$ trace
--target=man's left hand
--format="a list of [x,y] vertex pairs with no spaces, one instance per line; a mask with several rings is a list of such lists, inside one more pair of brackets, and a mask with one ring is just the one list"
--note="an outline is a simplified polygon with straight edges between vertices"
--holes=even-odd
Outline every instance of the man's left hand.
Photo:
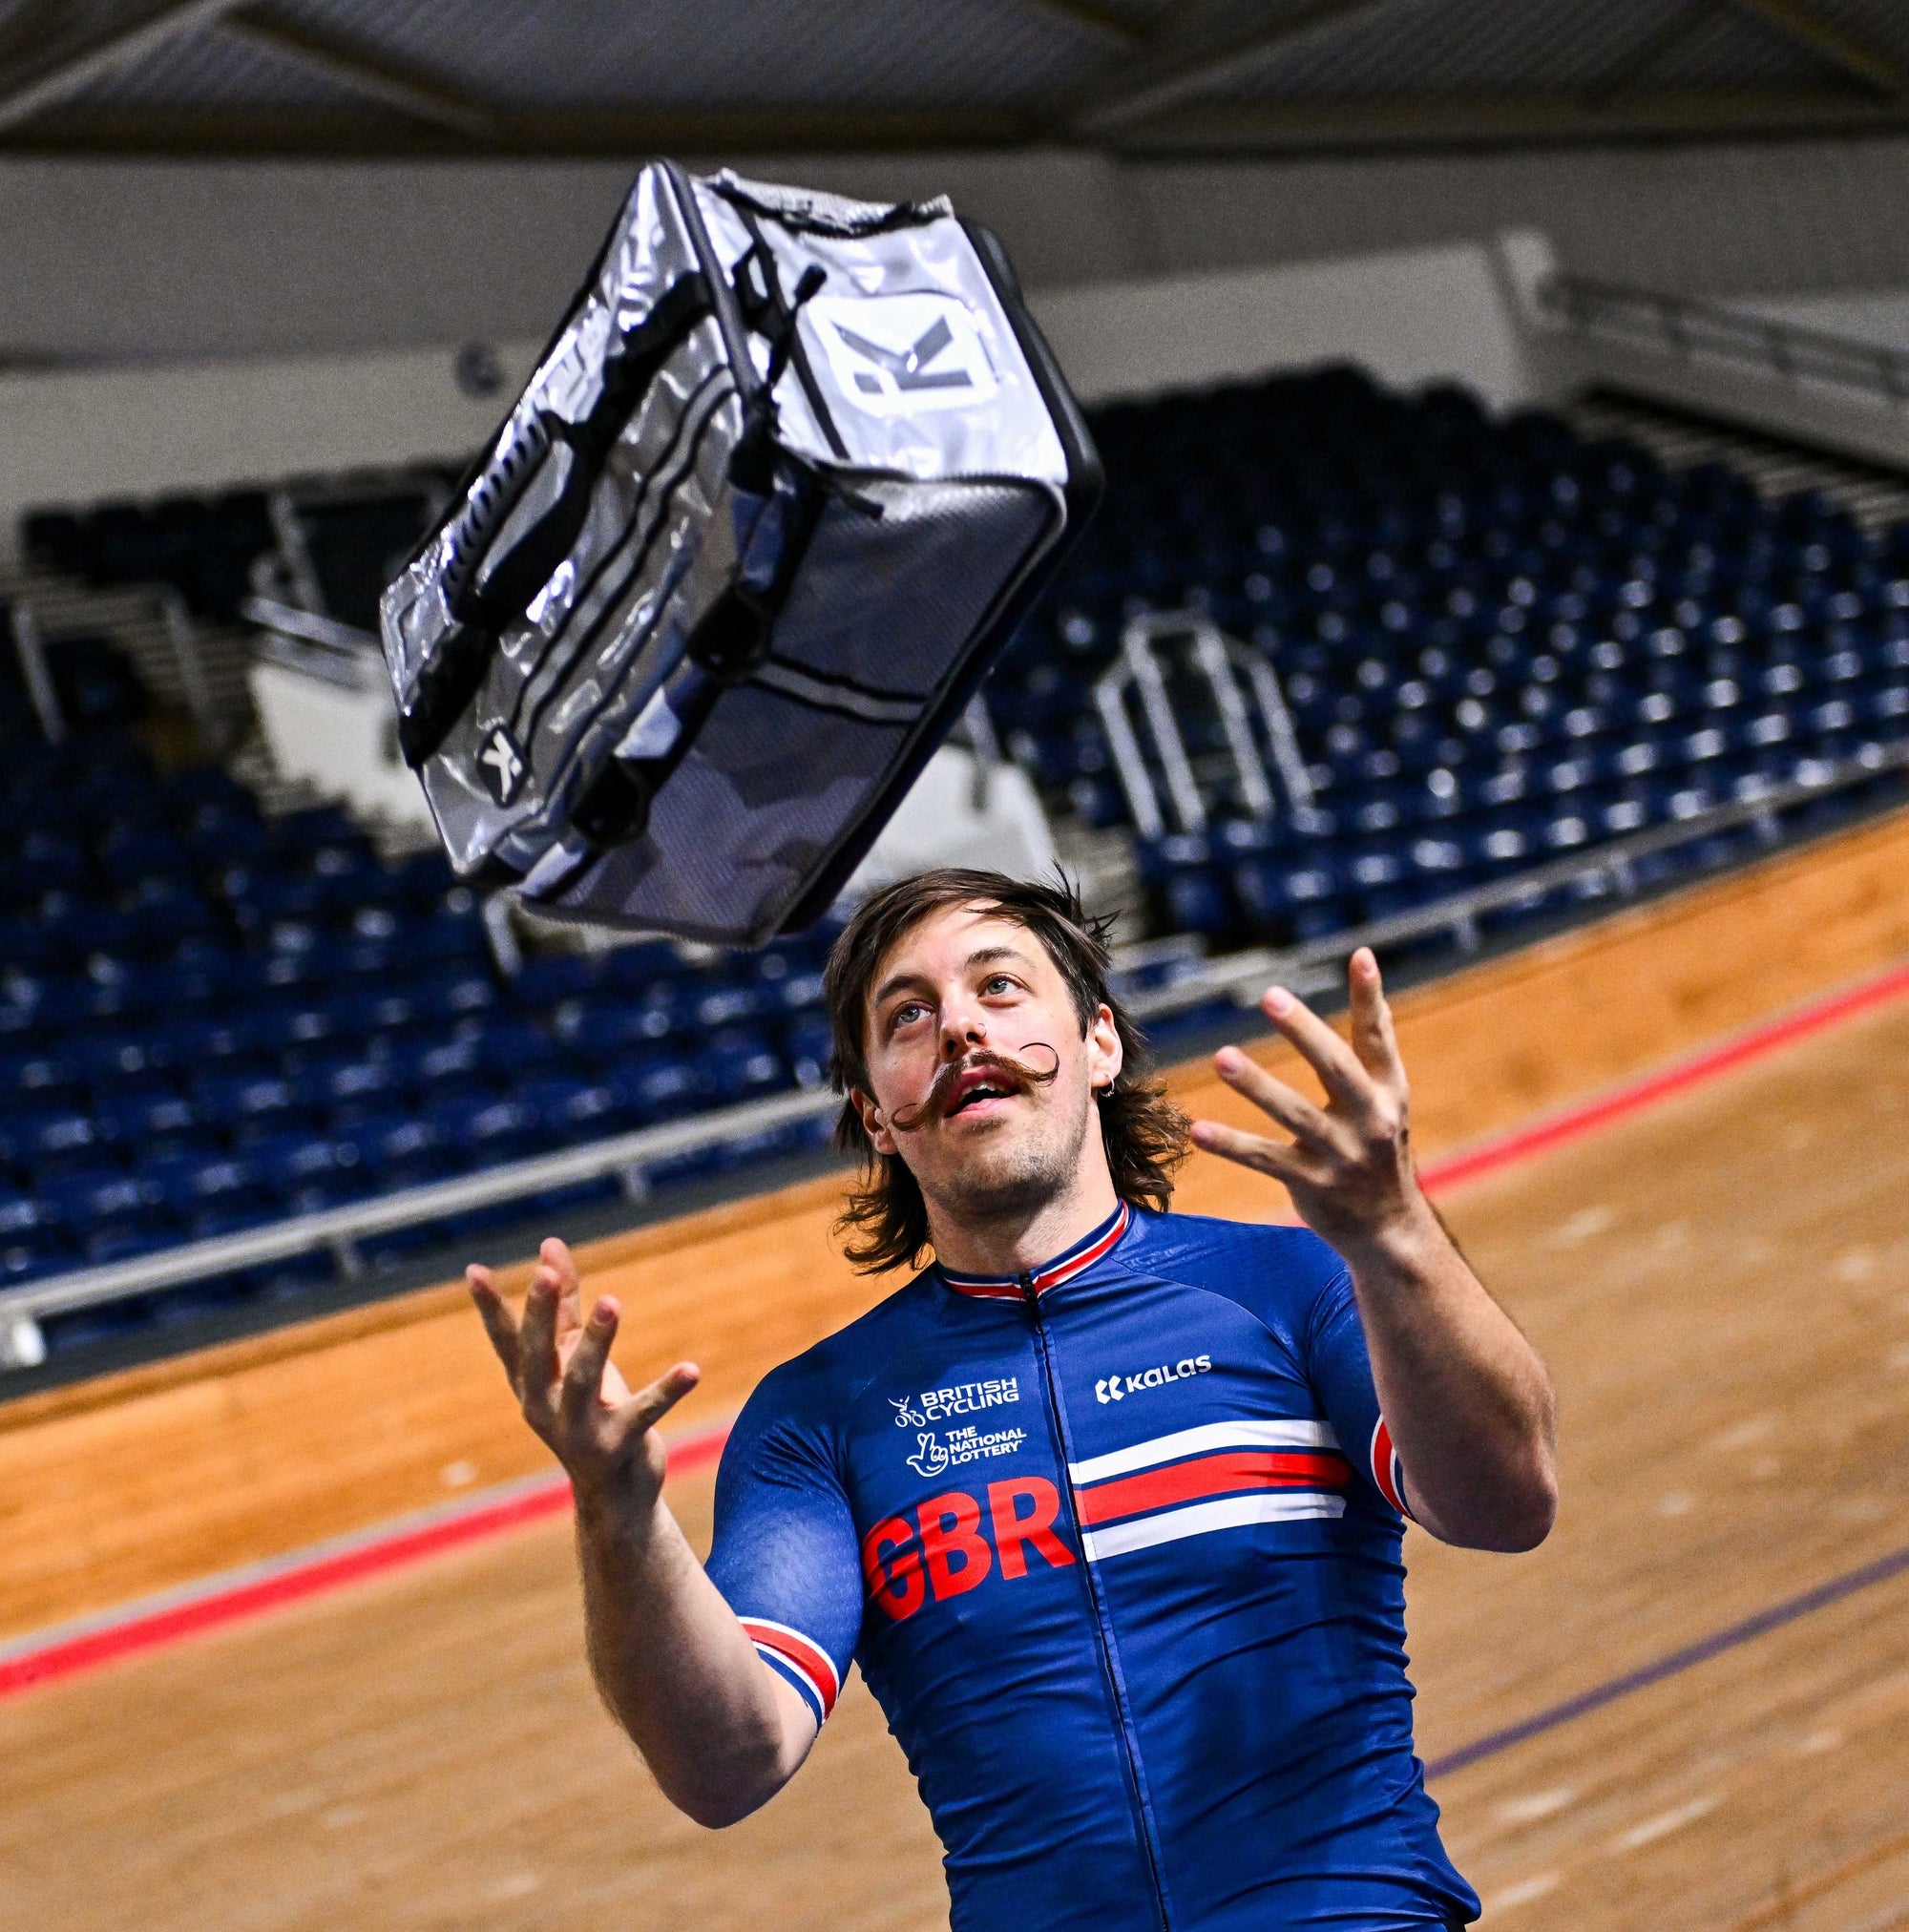
[[1305,1223],[1345,1254],[1416,1229],[1429,1209],[1416,1179],[1409,1142],[1409,1089],[1375,957],[1362,947],[1348,961],[1351,1044],[1285,988],[1270,988],[1260,1002],[1270,1022],[1317,1072],[1328,1100],[1323,1109],[1269,1073],[1235,1046],[1223,1049],[1214,1060],[1219,1077],[1295,1136],[1289,1143],[1206,1121],[1195,1122],[1191,1134],[1197,1145],[1282,1182]]

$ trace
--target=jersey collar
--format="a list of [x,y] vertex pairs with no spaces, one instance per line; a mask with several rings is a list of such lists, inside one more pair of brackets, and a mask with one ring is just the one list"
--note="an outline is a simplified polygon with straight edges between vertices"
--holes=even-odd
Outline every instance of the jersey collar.
[[[1064,1252],[1029,1274],[1037,1295],[1076,1277],[1112,1251],[1125,1233],[1131,1222],[1131,1208],[1123,1200],[1108,1219]],[[936,1263],[936,1270],[948,1287],[962,1294],[982,1298],[1021,1299],[1024,1294],[1020,1277],[1014,1275],[984,1276],[956,1273]]]

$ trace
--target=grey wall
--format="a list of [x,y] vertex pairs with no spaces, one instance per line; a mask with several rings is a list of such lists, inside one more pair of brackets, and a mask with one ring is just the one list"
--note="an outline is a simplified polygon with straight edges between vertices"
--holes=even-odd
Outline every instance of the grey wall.
[[[961,207],[1000,229],[1031,287],[1051,289],[1115,278],[1293,262],[1482,238],[1509,226],[1545,229],[1567,266],[1692,293],[1810,292],[1909,284],[1909,139],[1873,139],[1504,155],[1242,163],[1119,162],[1071,153],[753,162],[754,171],[879,197],[950,190]],[[632,171],[622,163],[79,162],[0,161],[0,359],[179,359],[438,345],[472,337],[543,336],[586,265]]]
[[1202,267],[1481,238],[1514,227],[1543,230],[1565,267],[1691,295],[1724,296],[1765,291],[1805,292],[1909,285],[1909,140],[1897,138],[1301,162],[1247,168],[1184,163],[1135,171],[1140,223],[1160,266]]

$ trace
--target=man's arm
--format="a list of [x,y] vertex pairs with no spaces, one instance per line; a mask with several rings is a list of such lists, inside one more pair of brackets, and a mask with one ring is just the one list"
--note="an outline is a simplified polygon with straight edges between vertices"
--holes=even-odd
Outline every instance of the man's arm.
[[545,1241],[518,1326],[485,1268],[468,1270],[472,1297],[530,1425],[562,1461],[574,1487],[590,1663],[603,1702],[635,1742],[666,1796],[695,1820],[713,1828],[734,1822],[765,1803],[799,1768],[815,1737],[815,1720],[798,1692],[765,1666],[735,1615],[695,1556],[661,1495],[667,1455],[654,1426],[699,1380],[694,1365],[679,1364],[634,1396],[608,1357],[619,1317],[616,1302],[601,1298],[583,1321],[579,1276],[564,1243]]
[[1352,1045],[1284,989],[1269,990],[1262,1003],[1269,1018],[1318,1072],[1329,1101],[1322,1110],[1232,1048],[1215,1059],[1220,1077],[1296,1137],[1289,1144],[1203,1121],[1192,1127],[1197,1144],[1282,1181],[1304,1221],[1340,1252],[1351,1270],[1382,1413],[1406,1473],[1414,1515],[1440,1540],[1472,1547],[1521,1551],[1542,1543],[1556,1516],[1555,1409],[1549,1378],[1537,1354],[1472,1271],[1417,1184],[1409,1144],[1409,1091],[1376,963],[1369,949],[1359,949],[1349,965]]

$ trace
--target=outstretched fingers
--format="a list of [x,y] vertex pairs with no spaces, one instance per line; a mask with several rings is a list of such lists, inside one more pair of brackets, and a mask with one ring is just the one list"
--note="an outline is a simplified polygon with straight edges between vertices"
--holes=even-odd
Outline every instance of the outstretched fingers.
[[1371,949],[1363,946],[1354,952],[1348,963],[1349,1006],[1353,1042],[1360,1061],[1376,1080],[1399,1092],[1405,1091],[1406,1077],[1378,965]]
[[492,1270],[473,1263],[466,1269],[466,1276],[472,1300],[491,1344],[514,1389],[519,1387],[520,1358],[519,1332],[513,1314],[497,1290]]
[[566,1243],[553,1236],[540,1243],[537,1273],[554,1284],[556,1295],[556,1332],[559,1348],[583,1327],[580,1273]]
[[603,1379],[620,1312],[616,1302],[607,1297],[598,1300],[563,1373],[558,1398],[559,1415],[567,1427],[575,1427],[588,1420],[594,1411],[602,1405]]
[[1325,1112],[1261,1067],[1237,1047],[1226,1047],[1215,1055],[1215,1068],[1226,1083],[1304,1142],[1331,1143],[1332,1124]]
[[635,1395],[617,1411],[617,1421],[626,1434],[650,1429],[700,1382],[701,1369],[693,1363],[680,1362]]
[[558,1289],[544,1270],[540,1269],[528,1289],[518,1334],[520,1375],[519,1390],[528,1419],[549,1417],[553,1396],[558,1376],[556,1334],[558,1312]]
[[1260,1005],[1276,1030],[1294,1046],[1318,1076],[1331,1101],[1342,1106],[1357,1107],[1370,1094],[1371,1077],[1348,1043],[1327,1023],[1287,989],[1275,986],[1267,991]]
[[1218,1123],[1202,1120],[1191,1124],[1191,1138],[1200,1148],[1265,1174],[1290,1186],[1317,1187],[1326,1185],[1330,1177],[1317,1169],[1301,1147],[1246,1132]]

